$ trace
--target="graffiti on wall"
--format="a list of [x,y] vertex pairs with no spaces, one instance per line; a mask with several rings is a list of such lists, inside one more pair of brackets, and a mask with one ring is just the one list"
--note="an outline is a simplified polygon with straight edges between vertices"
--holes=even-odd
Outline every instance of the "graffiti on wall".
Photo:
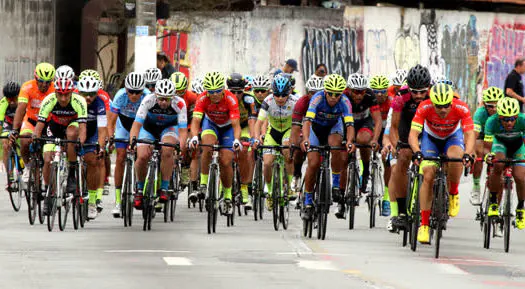
[[324,63],[330,73],[338,73],[346,78],[350,74],[356,72],[361,71],[362,67],[361,58],[362,52],[359,48],[358,41],[358,34],[355,29],[346,27],[333,27],[326,28],[305,27],[304,39],[302,45],[301,54],[303,78],[306,81],[315,71],[316,64]]
[[394,47],[394,57],[395,65],[397,69],[405,69],[407,70],[411,67],[419,63],[420,61],[419,39],[419,35],[411,25],[407,24],[408,25],[404,25],[397,35]]
[[187,31],[183,31],[180,27],[173,27],[168,25],[166,20],[158,20],[157,25],[157,49],[159,49],[168,55],[172,64],[177,71],[182,71],[188,78],[190,74],[190,63],[188,50],[189,48],[189,36]]
[[365,51],[367,68],[366,74],[380,74],[389,75],[388,67],[389,55],[391,51],[388,46],[387,39],[387,35],[384,29],[375,30],[371,29],[366,32],[366,47]]

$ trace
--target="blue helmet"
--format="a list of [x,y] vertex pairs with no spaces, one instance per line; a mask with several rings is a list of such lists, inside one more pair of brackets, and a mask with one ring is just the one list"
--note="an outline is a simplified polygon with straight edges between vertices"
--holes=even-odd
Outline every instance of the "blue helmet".
[[272,88],[273,94],[280,95],[285,95],[289,94],[291,88],[291,84],[289,79],[286,77],[279,75],[277,75],[274,79],[272,83]]

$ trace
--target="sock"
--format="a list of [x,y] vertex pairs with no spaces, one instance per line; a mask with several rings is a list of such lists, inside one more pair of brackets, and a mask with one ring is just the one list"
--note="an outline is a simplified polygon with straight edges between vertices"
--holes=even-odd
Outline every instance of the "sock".
[[208,176],[210,175],[204,174],[201,173],[200,177],[200,181],[201,185],[207,185],[208,181]]
[[287,175],[288,181],[289,186],[291,186],[293,178],[293,175]]
[[253,185],[251,182],[247,184],[248,192],[249,195],[252,195],[253,193]]
[[[309,192],[305,191],[304,194],[305,192],[304,204],[312,204],[313,199],[312,194],[313,193]],[[306,201],[309,200],[309,202]]]
[[450,185],[450,189],[449,194],[452,195],[458,195],[458,191],[459,183],[457,183],[451,182]]
[[192,181],[191,184],[194,190],[197,190],[198,188],[198,181]]
[[340,172],[332,172],[332,186],[336,188],[340,186]]
[[121,202],[121,188],[116,188],[115,193],[115,202],[116,204],[120,204]]
[[269,183],[264,184],[266,185],[266,187],[268,194],[271,194],[272,190],[272,185],[273,184]]
[[490,203],[492,204],[496,204],[498,203],[497,198],[497,192],[490,192]]
[[398,209],[398,205],[397,201],[393,202],[390,202],[391,212],[391,216],[393,217],[398,216],[399,213]]
[[169,180],[161,180],[161,189],[164,190],[168,190],[169,184]]
[[232,193],[231,192],[232,188],[231,187],[229,188],[224,188],[224,199],[229,199],[230,201],[232,197]]
[[430,210],[422,210],[421,213],[421,225],[424,226],[429,226],[429,220],[431,212]]
[[388,187],[385,187],[384,190],[383,201],[387,201],[391,200],[389,198],[389,194]]
[[137,189],[143,190],[145,182],[143,181],[137,181]]
[[248,185],[246,184],[241,184],[241,195],[243,199],[243,201],[246,201],[248,200],[244,198],[248,196]]
[[474,184],[473,186],[475,190],[479,190],[480,188],[480,178],[473,178],[473,182]]
[[524,209],[524,205],[525,201],[523,200],[518,200],[517,209]]
[[293,175],[297,177],[300,177],[301,176],[302,164],[302,163],[298,164],[294,164],[294,173]]
[[109,184],[109,179],[107,175],[105,178],[105,184]]
[[101,200],[103,195],[103,188],[98,188],[97,191],[97,200]]
[[97,190],[88,190],[89,194],[89,199],[88,204],[96,204],[97,196]]
[[398,214],[405,214],[405,216],[407,212],[406,209],[406,198],[397,198],[398,210]]

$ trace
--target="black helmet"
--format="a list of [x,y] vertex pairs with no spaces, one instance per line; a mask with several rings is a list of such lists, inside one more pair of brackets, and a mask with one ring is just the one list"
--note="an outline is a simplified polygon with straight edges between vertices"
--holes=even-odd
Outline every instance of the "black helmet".
[[18,83],[11,81],[10,81],[4,86],[3,91],[3,95],[8,98],[12,98],[18,96],[20,91],[20,86]]
[[244,88],[247,83],[247,82],[243,76],[239,73],[232,73],[228,78],[226,82],[228,87],[228,89],[240,89],[244,90]]
[[429,70],[425,67],[419,64],[410,69],[406,78],[407,84],[410,88],[416,89],[427,88],[429,87],[431,82],[431,78]]

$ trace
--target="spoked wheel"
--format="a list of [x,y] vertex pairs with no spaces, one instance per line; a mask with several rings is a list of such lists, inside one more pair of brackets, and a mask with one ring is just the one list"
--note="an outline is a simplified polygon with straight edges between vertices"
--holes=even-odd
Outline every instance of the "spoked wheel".
[[171,197],[169,204],[170,204],[170,222],[174,222],[175,216],[176,206],[177,200],[175,195],[172,195],[172,199]]
[[131,219],[129,215],[130,213],[130,208],[132,200],[130,200],[132,187],[131,186],[131,172],[129,172],[129,167],[128,163],[126,163],[125,172],[125,181],[124,181],[121,193],[122,197],[121,204],[121,214],[123,218],[125,227],[131,226]]
[[358,185],[358,179],[357,172],[355,172],[355,165],[348,170],[349,179],[348,177],[348,180],[347,191],[349,195],[348,198],[347,206],[349,221],[349,230],[353,230],[354,229],[355,217],[355,208],[358,202],[357,195],[359,183]]
[[127,197],[126,213],[127,223],[130,228],[132,225],[134,208],[132,191],[130,190],[128,190]]
[[143,209],[143,231],[151,230],[151,221],[153,217],[153,210],[155,210],[155,209],[149,196],[144,198]]
[[[413,197],[410,197],[410,201],[408,206],[412,208],[411,211],[411,215],[409,219],[410,221],[410,245],[412,251],[416,251],[417,247],[417,236],[420,223],[420,212],[419,191],[419,187],[421,179],[421,175],[417,175],[417,179],[416,177],[410,186],[409,184],[409,190],[408,194]],[[415,185],[414,182],[418,182]]]
[[484,243],[484,247],[485,249],[489,249],[490,247],[490,243],[492,235],[491,232],[493,221],[493,217],[487,216],[489,217],[485,217],[485,222],[483,222]]
[[59,229],[64,232],[65,226],[66,228],[68,214],[71,206],[71,202],[66,199],[68,198],[64,198],[60,200],[61,209],[58,211],[59,223]]
[[34,225],[36,218],[37,213],[38,215],[38,196],[33,192],[26,192],[26,195],[28,207],[28,216],[30,225]]
[[21,177],[17,168],[16,163],[16,158],[12,149],[11,151],[10,149],[8,159],[8,190],[11,204],[15,212],[18,212],[20,209],[23,196],[23,193],[20,187]]
[[39,201],[37,204],[38,210],[39,223],[42,224],[44,224],[45,220],[45,217],[43,213],[43,201]]
[[253,210],[254,220],[257,221],[258,221],[258,217],[259,201],[259,195],[258,193],[254,193],[253,196]]
[[259,195],[259,220],[263,220],[264,210],[264,205],[265,199],[263,195],[261,195],[263,194]]
[[217,194],[218,184],[218,169],[214,164],[210,169],[210,171],[207,192],[207,197],[205,201],[206,202],[207,218],[207,228],[208,234],[215,233],[216,231],[216,226],[218,214],[218,206],[216,198]]
[[279,230],[280,217],[279,216],[279,208],[281,207],[280,200],[281,193],[280,172],[280,166],[278,165],[274,165],[273,168],[273,178],[272,183],[273,181],[272,190],[272,205],[273,223],[275,231]]
[[313,222],[311,218],[307,220],[303,220],[303,233],[304,237],[312,238]]
[[47,228],[50,233],[53,229],[57,211],[60,208],[57,208],[57,198],[54,196],[50,196],[45,199],[47,205],[48,211],[48,213],[46,217],[47,221]]
[[80,202],[79,219],[81,228],[84,228],[85,224],[87,220],[88,212],[88,199],[83,197],[81,197]]
[[443,227],[438,220],[437,228],[434,232],[435,242],[434,247],[435,253],[435,257],[436,259],[439,258],[440,248],[440,242],[442,235]]
[[80,197],[77,196],[73,198],[72,203],[72,214],[73,226],[75,230],[78,230],[79,227],[80,217],[81,206],[80,201]]
[[282,225],[284,230],[287,230],[289,222],[289,204],[288,200],[283,200],[284,203],[283,206],[280,206],[280,213],[279,213]]
[[163,209],[163,215],[164,223],[167,223],[169,216],[168,216],[170,212],[171,201],[169,199],[169,201],[164,203],[163,206],[162,211]]
[[406,227],[402,229],[403,231],[403,235],[402,246],[405,247],[406,247],[406,246],[408,242],[409,229]]

